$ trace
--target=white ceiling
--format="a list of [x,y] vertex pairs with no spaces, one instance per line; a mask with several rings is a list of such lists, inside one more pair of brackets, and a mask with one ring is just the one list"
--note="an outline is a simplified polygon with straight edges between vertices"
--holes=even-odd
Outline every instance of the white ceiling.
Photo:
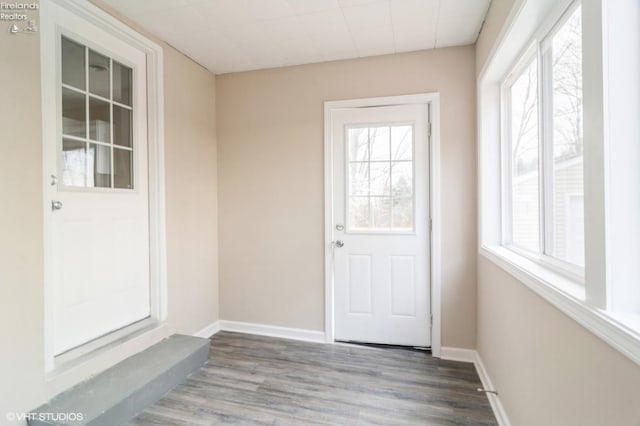
[[121,13],[181,51],[216,74],[284,66],[470,44],[475,42],[491,0],[102,0]]

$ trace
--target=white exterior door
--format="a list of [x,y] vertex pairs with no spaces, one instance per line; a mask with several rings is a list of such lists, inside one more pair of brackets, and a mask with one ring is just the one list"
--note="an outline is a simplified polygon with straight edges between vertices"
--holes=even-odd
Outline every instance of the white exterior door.
[[429,181],[428,104],[405,105],[348,109],[332,111],[333,167],[333,227],[335,339],[375,343],[420,346],[431,346],[430,325]]
[[149,202],[148,188],[146,84],[146,55],[87,22],[71,16],[58,17],[58,22],[66,22],[73,31],[61,26],[57,36],[57,68],[55,72],[58,83],[57,110],[44,112],[58,115],[57,134],[45,135],[46,205],[50,225],[48,259],[53,274],[51,291],[53,352],[57,355],[150,316]]

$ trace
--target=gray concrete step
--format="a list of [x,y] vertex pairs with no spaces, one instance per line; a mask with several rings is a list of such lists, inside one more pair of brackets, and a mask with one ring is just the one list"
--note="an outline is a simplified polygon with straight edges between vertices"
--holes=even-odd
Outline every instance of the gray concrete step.
[[[54,415],[44,419],[37,418],[28,422],[30,426],[71,425],[112,426],[126,423],[177,385],[181,383],[193,372],[198,369],[208,360],[210,340],[201,338],[176,334],[143,351],[130,357],[90,379],[56,396],[49,402],[34,410],[35,413],[54,413]],[[82,413],[84,420],[69,419],[61,421],[55,418],[55,413]]]

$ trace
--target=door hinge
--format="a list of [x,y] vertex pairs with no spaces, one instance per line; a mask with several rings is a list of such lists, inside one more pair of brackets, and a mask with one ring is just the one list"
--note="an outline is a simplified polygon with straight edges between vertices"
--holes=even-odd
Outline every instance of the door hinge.
[[433,314],[430,314],[430,328],[434,327],[433,326]]
[[431,139],[432,131],[432,125],[430,121],[428,124],[428,138]]
[[433,222],[431,218],[429,221],[429,231],[432,232],[433,224]]

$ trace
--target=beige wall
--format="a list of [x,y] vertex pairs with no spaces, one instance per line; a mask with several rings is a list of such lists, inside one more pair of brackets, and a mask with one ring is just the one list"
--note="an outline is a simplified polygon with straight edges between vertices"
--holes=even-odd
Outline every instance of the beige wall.
[[[478,294],[477,349],[493,382],[512,424],[520,426],[535,425],[640,425],[640,407],[638,403],[640,384],[640,367],[635,364],[531,291],[523,284],[480,255],[478,262]],[[481,70],[513,4],[513,0],[493,0],[486,22],[477,44],[477,72]]]
[[478,351],[481,357],[511,421],[514,426],[617,425],[640,425],[640,406],[638,402],[640,386],[640,367],[558,310],[490,261],[480,257],[478,264],[479,271],[478,308]]
[[44,350],[43,345],[43,327],[44,307],[42,277],[43,271],[42,167],[42,150],[40,106],[40,74],[39,37],[9,36],[6,21],[0,21],[0,81],[2,94],[0,104],[0,196],[2,201],[0,209],[0,425],[4,422],[6,412],[28,409],[46,396],[43,380]]
[[218,320],[218,263],[217,224],[218,205],[217,198],[217,158],[215,112],[215,79],[213,75],[172,48],[165,47],[165,139],[167,240],[167,269],[169,285],[168,302],[168,319],[178,332],[190,334],[196,332]]
[[476,268],[475,141],[475,116],[474,47],[461,47],[217,76],[217,122],[218,136],[220,263],[220,302],[222,319],[316,330],[324,330],[323,101],[427,92],[441,92],[442,200],[442,246],[443,346],[475,348]]
[[492,0],[488,11],[480,34],[476,43],[476,74],[480,73],[489,56],[497,38],[514,4],[515,0]]
[[[0,423],[4,425],[6,412],[23,412],[35,407],[63,388],[86,377],[86,369],[80,367],[54,379],[45,379],[44,367],[43,328],[44,292],[43,277],[42,152],[40,82],[40,55],[39,36],[10,36],[2,22],[0,36],[0,81],[2,85],[0,108],[0,195],[2,199],[0,218]],[[196,332],[218,319],[217,256],[217,214],[215,116],[215,79],[211,74],[171,48],[164,44],[167,217],[168,323],[176,331],[184,333]]]

